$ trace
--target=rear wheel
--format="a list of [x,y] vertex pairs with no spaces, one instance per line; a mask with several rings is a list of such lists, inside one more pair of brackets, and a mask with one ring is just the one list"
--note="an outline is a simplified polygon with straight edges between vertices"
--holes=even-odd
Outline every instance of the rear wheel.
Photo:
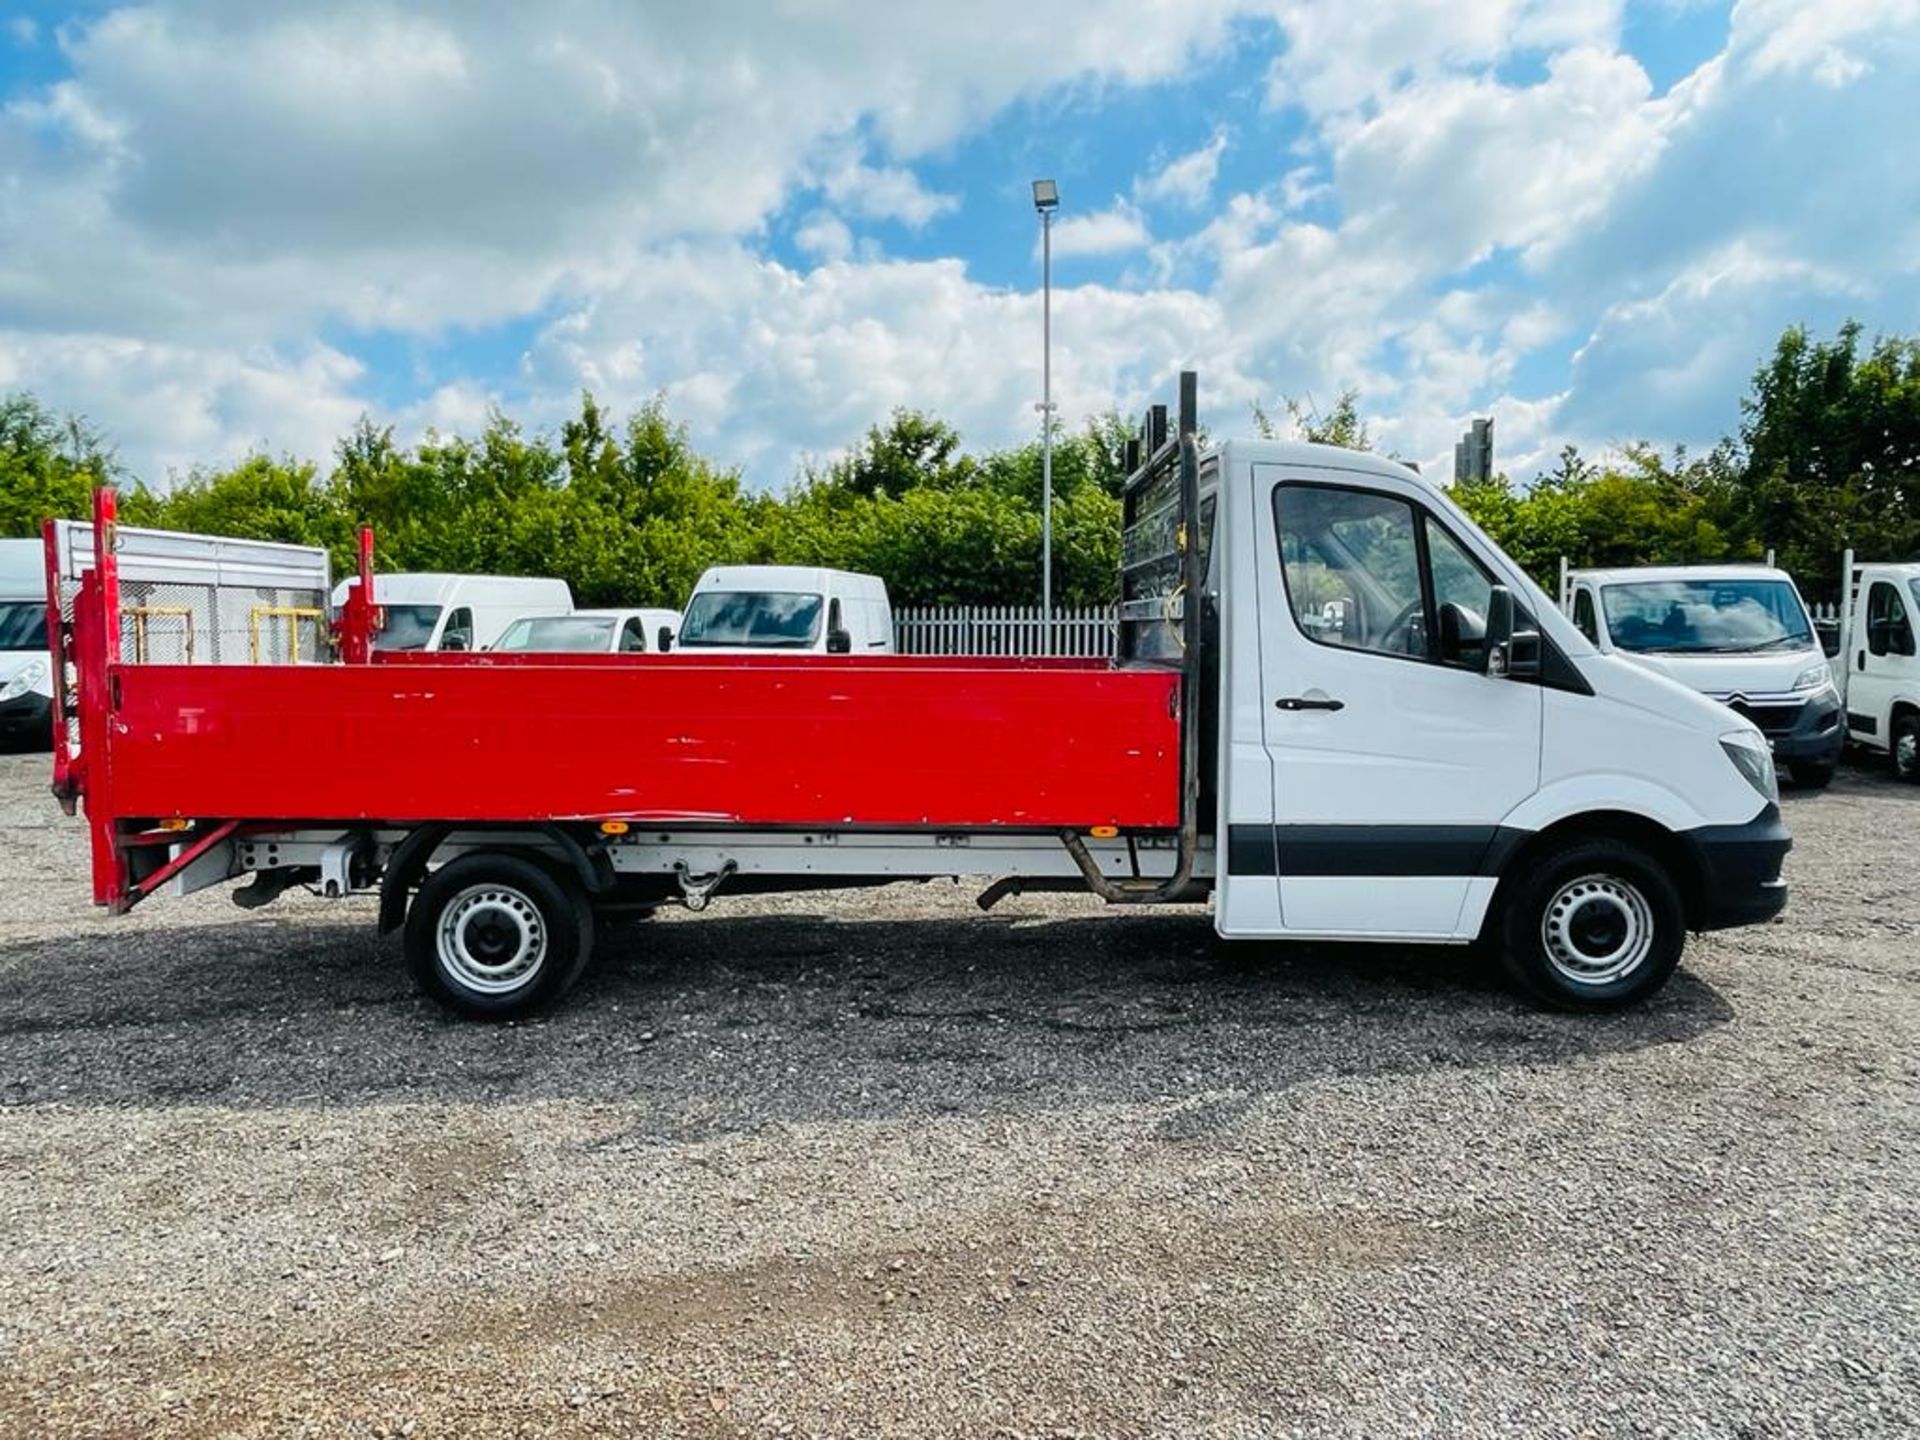
[[1614,1010],[1633,1004],[1660,988],[1677,964],[1686,938],[1684,910],[1671,878],[1643,850],[1611,838],[1571,842],[1546,854],[1523,875],[1503,914],[1504,963],[1511,978],[1532,997],[1558,1008],[1592,1011]]
[[1800,788],[1817,790],[1826,788],[1832,780],[1835,772],[1835,765],[1806,762],[1789,762],[1789,772],[1793,783]]
[[1894,771],[1900,778],[1909,782],[1920,783],[1920,716],[1909,714],[1903,716],[1894,723],[1891,738],[1891,748]]
[[417,984],[443,1006],[469,1018],[503,1020],[528,1014],[562,997],[583,971],[593,943],[592,909],[577,886],[522,855],[484,853],[465,856],[435,870],[420,887],[407,914],[404,942],[409,969]]

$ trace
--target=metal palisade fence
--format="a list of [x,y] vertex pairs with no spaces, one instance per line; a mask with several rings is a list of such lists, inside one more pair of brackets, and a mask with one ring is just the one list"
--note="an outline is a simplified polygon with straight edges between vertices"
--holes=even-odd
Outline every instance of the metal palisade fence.
[[954,606],[900,608],[894,612],[896,649],[907,654],[971,656],[1057,656],[1111,659],[1117,651],[1117,614],[1112,606],[1054,607],[1049,645],[1046,612],[1039,606]]

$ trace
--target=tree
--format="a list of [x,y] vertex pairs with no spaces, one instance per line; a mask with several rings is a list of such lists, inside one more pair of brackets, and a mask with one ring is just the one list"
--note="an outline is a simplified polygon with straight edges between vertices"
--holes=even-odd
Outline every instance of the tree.
[[1822,578],[1834,571],[1840,551],[1848,545],[1877,558],[1903,558],[1920,552],[1920,340],[1882,336],[1861,356],[1861,325],[1848,320],[1831,341],[1814,341],[1797,325],[1783,332],[1770,359],[1757,370],[1743,403],[1739,447],[1726,446],[1735,475],[1732,523],[1751,548],[1775,548],[1786,568]]
[[1322,415],[1312,403],[1310,395],[1305,402],[1290,396],[1281,397],[1289,420],[1285,433],[1259,402],[1253,403],[1252,412],[1256,433],[1263,439],[1295,438],[1308,442],[1366,451],[1372,448],[1370,434],[1359,413],[1356,391],[1350,388],[1339,393],[1332,411]]
[[47,518],[80,518],[91,514],[91,491],[117,476],[118,466],[104,438],[79,415],[58,416],[29,394],[0,396],[0,535],[14,537],[36,536]]

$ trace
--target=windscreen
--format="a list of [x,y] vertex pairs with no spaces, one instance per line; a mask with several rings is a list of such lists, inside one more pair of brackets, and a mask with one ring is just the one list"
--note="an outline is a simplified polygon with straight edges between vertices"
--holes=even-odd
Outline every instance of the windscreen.
[[821,595],[783,592],[710,591],[694,596],[687,610],[676,643],[682,647],[734,647],[805,648],[813,644],[818,635],[822,606]]
[[1815,642],[1803,607],[1796,592],[1785,581],[1761,579],[1702,579],[1608,584],[1600,590],[1610,638],[1616,647],[1643,654],[1727,654],[1812,648]]
[[374,640],[374,649],[394,651],[423,651],[430,641],[443,607],[432,605],[382,605],[383,623]]
[[599,653],[612,651],[615,622],[611,617],[550,617],[546,618],[523,618],[513,622],[493,648],[497,651],[560,653]]
[[0,651],[21,651],[44,650],[48,648],[46,624],[47,610],[45,603],[40,601],[0,601]]

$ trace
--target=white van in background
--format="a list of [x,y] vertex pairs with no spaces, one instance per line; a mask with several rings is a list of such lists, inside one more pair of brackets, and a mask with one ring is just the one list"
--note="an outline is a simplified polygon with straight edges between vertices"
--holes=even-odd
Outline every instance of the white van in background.
[[38,749],[50,748],[52,741],[51,709],[53,686],[46,628],[47,606],[46,556],[41,539],[0,539],[0,750],[26,746]]
[[744,652],[839,654],[882,654],[894,651],[893,617],[884,581],[876,576],[821,567],[743,565],[711,567],[699,578],[681,620],[677,644],[681,649]]
[[1920,562],[1856,564],[1850,550],[1844,560],[1845,596],[1839,651],[1833,663],[1840,687],[1850,739],[1862,747],[1888,754],[1900,779],[1920,783],[1920,641],[1915,630],[1920,621]]
[[1806,605],[1788,574],[1759,564],[1576,570],[1567,573],[1561,603],[1579,631],[1602,651],[1613,651],[1719,701],[1759,725],[1776,759],[1798,785],[1819,789],[1830,781],[1846,740],[1840,697]]
[[[553,578],[404,573],[379,575],[373,592],[380,616],[380,627],[374,638],[374,649],[397,651],[473,651],[493,646],[513,621],[526,616],[568,615],[575,609],[567,582]],[[338,583],[331,601],[337,612],[358,580],[356,576]]]
[[512,622],[491,649],[498,653],[661,653],[671,649],[681,619],[678,613],[668,609],[643,608],[639,609],[585,609],[562,615],[523,617]]

